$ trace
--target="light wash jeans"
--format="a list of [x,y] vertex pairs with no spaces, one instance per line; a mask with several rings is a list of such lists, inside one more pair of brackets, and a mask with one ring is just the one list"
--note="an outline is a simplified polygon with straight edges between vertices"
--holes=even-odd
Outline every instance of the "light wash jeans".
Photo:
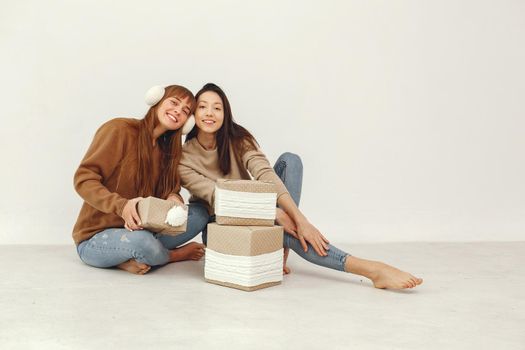
[[152,266],[165,265],[169,260],[169,250],[177,247],[189,241],[202,231],[206,226],[209,220],[209,215],[206,208],[201,204],[192,202],[189,206],[187,226],[187,232],[174,236],[158,234],[145,230],[129,231],[124,228],[110,228],[99,232],[88,240],[81,242],[77,248],[78,253],[82,261],[87,264],[96,267],[104,268],[116,266],[131,259]]
[[[283,244],[285,248],[290,248],[304,259],[317,265],[341,271],[345,271],[345,263],[346,259],[349,254],[328,243],[329,249],[326,256],[319,256],[309,243],[307,252],[304,251],[299,240],[285,232],[283,239]],[[286,152],[278,158],[274,166],[274,170],[284,184],[297,206],[299,205],[301,195],[303,172],[303,167],[302,162],[299,156],[292,153]],[[207,244],[207,228],[205,228],[202,235],[203,243]],[[215,221],[215,216],[211,216],[210,222]]]

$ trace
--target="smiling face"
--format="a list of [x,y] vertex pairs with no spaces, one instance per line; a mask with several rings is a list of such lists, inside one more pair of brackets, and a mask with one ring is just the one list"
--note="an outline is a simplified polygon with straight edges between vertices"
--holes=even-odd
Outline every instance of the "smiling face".
[[224,108],[222,100],[218,94],[212,91],[208,91],[201,94],[198,99],[195,114],[196,125],[202,132],[214,134],[220,129],[223,124],[224,118]]
[[164,99],[157,109],[157,117],[160,125],[166,130],[175,130],[181,128],[191,114],[191,101],[187,98],[182,98],[175,96]]

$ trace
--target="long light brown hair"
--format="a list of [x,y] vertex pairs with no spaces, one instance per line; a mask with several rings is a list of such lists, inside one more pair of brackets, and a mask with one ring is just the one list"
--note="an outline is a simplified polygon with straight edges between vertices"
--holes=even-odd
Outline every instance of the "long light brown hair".
[[170,193],[179,193],[181,187],[179,174],[177,170],[180,160],[182,152],[182,127],[176,130],[170,130],[159,136],[156,142],[162,153],[162,157],[159,182],[155,183],[150,173],[152,161],[153,145],[153,133],[154,129],[159,123],[157,116],[157,110],[164,100],[170,97],[177,97],[182,100],[188,99],[191,106],[190,116],[195,108],[196,101],[194,96],[189,90],[184,87],[176,85],[166,86],[164,95],[160,101],[149,109],[145,116],[139,123],[138,150],[138,170],[136,176],[136,186],[138,190],[139,196],[146,196],[155,195],[156,197],[165,199]]

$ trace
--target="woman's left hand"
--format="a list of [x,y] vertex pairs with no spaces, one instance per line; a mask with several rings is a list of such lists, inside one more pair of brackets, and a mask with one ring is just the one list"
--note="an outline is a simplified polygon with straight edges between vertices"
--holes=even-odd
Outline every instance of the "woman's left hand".
[[306,253],[308,249],[306,242],[310,243],[318,255],[323,256],[328,256],[327,252],[326,252],[329,248],[328,244],[329,242],[321,233],[317,228],[307,221],[304,221],[297,224],[297,231],[302,247]]
[[178,204],[176,205],[184,206],[184,202],[181,200],[180,196],[179,196],[175,194],[172,194],[168,196],[167,200],[172,201],[176,203]]
[[276,223],[281,226],[282,226],[285,232],[289,234],[298,239],[299,239],[298,235],[297,234],[297,228],[295,223],[291,218],[285,211],[278,207],[276,209]]

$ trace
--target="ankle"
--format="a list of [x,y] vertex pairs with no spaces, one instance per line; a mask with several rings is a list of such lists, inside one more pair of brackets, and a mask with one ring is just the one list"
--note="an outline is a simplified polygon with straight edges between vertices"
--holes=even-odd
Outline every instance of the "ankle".
[[355,274],[366,277],[370,279],[373,279],[377,273],[377,262],[363,259],[348,255],[346,259],[345,264],[345,271],[350,273]]
[[180,253],[179,248],[174,248],[176,249],[169,250],[169,258],[171,262],[175,261],[180,257]]

